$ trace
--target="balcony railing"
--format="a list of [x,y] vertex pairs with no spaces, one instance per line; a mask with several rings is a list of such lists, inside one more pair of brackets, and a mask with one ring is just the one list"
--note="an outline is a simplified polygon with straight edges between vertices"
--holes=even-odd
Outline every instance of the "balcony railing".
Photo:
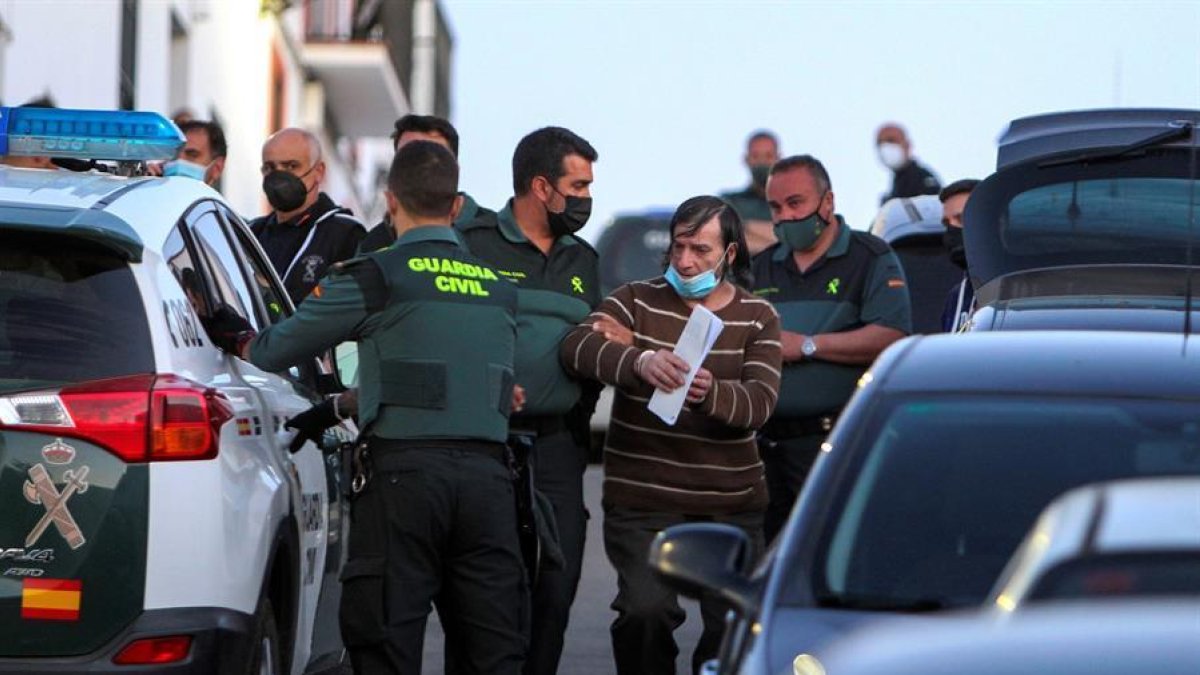
[[324,43],[376,43],[385,45],[396,75],[406,92],[410,90],[412,70],[413,26],[413,8],[416,0],[308,0],[305,4],[305,38],[307,42]]

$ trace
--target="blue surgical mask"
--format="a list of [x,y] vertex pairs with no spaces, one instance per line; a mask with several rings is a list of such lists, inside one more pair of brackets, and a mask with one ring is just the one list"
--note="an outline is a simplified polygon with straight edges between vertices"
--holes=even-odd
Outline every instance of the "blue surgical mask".
[[711,293],[721,282],[715,271],[722,267],[726,256],[724,253],[720,261],[711,269],[691,277],[685,277],[679,274],[673,265],[669,265],[664,275],[667,282],[683,299],[702,299]]
[[163,165],[163,177],[178,176],[190,178],[203,182],[207,172],[208,166],[199,164],[181,159],[177,159],[168,162]]

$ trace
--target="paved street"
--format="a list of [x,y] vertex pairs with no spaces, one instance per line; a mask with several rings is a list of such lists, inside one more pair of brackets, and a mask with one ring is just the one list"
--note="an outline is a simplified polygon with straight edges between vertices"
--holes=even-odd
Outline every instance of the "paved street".
[[[592,516],[589,527],[582,580],[572,614],[571,624],[566,640],[560,675],[611,675],[614,671],[608,627],[615,614],[608,608],[615,592],[616,578],[603,551],[600,505],[602,470],[599,465],[590,466],[585,476],[585,498]],[[677,661],[677,672],[687,674],[692,650],[699,635],[699,622],[698,607],[691,601],[686,600],[682,603],[689,618],[676,634],[681,653]],[[432,620],[425,645],[425,673],[442,673],[442,644],[440,627]]]

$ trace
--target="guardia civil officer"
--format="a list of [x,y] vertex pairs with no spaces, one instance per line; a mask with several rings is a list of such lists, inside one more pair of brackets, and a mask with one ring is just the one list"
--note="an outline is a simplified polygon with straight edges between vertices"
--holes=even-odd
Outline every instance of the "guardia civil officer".
[[581,574],[587,519],[583,498],[583,475],[587,465],[591,415],[600,389],[596,383],[578,380],[565,371],[558,357],[560,339],[591,312],[600,300],[597,252],[575,233],[585,224],[591,212],[593,169],[599,155],[589,142],[566,128],[551,126],[532,131],[519,142],[512,157],[514,195],[500,212],[457,226],[471,251],[491,264],[516,287],[519,298],[516,379],[525,392],[524,409],[511,419],[511,431],[533,439],[531,459],[536,487],[552,504],[564,564],[558,570],[543,564],[532,591],[532,627],[526,675],[553,675],[557,670],[571,608]]
[[865,370],[887,346],[911,332],[911,308],[906,279],[898,259],[886,242],[866,232],[855,231],[836,213],[832,182],[823,164],[811,155],[799,155],[782,159],[771,168],[766,191],[778,242],[752,259],[754,293],[772,303],[780,315],[783,370],[778,402],[769,422],[762,428],[761,448],[769,496],[764,522],[764,535],[769,542],[781,529],[831,427]]
[[273,212],[251,221],[250,227],[282,280],[289,296],[298,305],[312,290],[333,264],[353,257],[366,232],[363,224],[353,217],[350,210],[340,206],[319,189],[327,168],[322,158],[320,142],[311,132],[297,128],[286,128],[269,137],[262,147],[263,189]]
[[437,601],[441,622],[460,637],[456,659],[465,672],[519,674],[526,649],[527,582],[518,542],[515,497],[503,450],[512,402],[516,288],[464,248],[450,225],[462,202],[457,192],[458,167],[451,153],[438,144],[420,141],[405,145],[395,156],[388,178],[387,206],[398,237],[395,245],[336,266],[292,316],[252,338],[244,334],[234,342],[239,354],[266,370],[279,372],[345,340],[357,340],[360,360],[359,421],[368,445],[369,480],[353,502],[348,562],[343,573],[342,634],[357,673],[420,673],[425,625],[431,602]]

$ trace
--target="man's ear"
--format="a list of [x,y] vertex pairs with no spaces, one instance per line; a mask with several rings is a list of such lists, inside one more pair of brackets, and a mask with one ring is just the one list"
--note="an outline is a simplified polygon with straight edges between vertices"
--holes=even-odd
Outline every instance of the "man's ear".
[[449,216],[451,222],[456,221],[465,203],[464,197],[460,194],[455,196]]
[[530,189],[542,202],[548,203],[551,198],[551,194],[553,191],[553,187],[549,180],[543,176],[536,176],[531,180]]
[[324,160],[320,160],[315,168],[315,177],[316,181],[315,185],[318,187],[323,184],[326,171],[326,165]]
[[399,205],[398,201],[390,189],[385,188],[383,192],[384,193],[387,212],[389,216],[394,220],[393,214],[398,210]]
[[212,163],[208,170],[208,174],[212,176],[211,180],[215,183],[219,179],[223,172],[226,158],[224,157],[217,157]]

